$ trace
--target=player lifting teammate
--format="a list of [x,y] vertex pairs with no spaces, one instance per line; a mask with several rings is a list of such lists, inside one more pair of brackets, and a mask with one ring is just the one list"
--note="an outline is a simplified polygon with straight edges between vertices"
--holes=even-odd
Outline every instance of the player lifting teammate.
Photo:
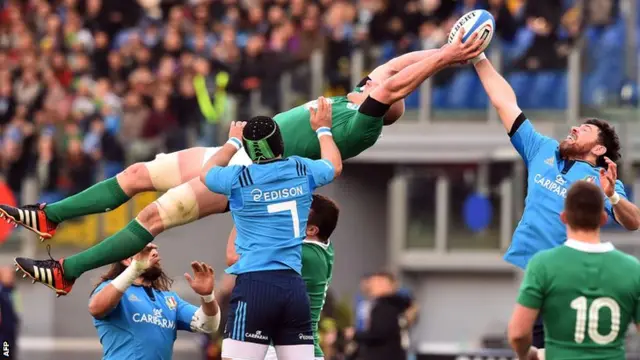
[[243,143],[254,164],[250,166],[233,165],[227,167],[215,166],[220,153],[216,154],[203,169],[203,180],[209,190],[227,196],[237,232],[235,246],[239,255],[238,260],[225,271],[238,277],[231,296],[229,316],[226,325],[222,350],[223,359],[263,360],[270,343],[274,344],[280,360],[313,360],[314,348],[309,299],[302,275],[302,241],[306,231],[314,190],[331,182],[342,170],[341,156],[331,134],[331,113],[327,100],[320,99],[318,114],[313,112],[310,123],[320,142],[322,160],[312,160],[295,156],[283,158],[283,143],[277,123],[269,117],[258,117],[249,121],[243,131]]
[[[310,305],[311,317],[311,324],[314,340],[314,352],[315,360],[324,360],[324,354],[320,346],[318,329],[321,313],[332,277],[332,272],[334,260],[334,248],[330,238],[337,225],[339,214],[339,208],[331,199],[314,193],[308,220],[305,237],[302,247],[302,277],[306,285]],[[232,266],[240,257],[235,248],[236,233],[234,230],[228,240],[227,249],[227,265]],[[278,360],[277,355],[274,347],[270,345],[265,360]],[[235,281],[222,281],[226,288],[220,290],[225,293],[230,293]]]
[[[74,281],[85,272],[132,256],[140,251],[160,233],[170,228],[188,223],[209,215],[225,212],[228,203],[226,197],[208,191],[198,176],[204,163],[214,154],[233,145],[228,144],[218,148],[193,148],[174,153],[158,155],[152,162],[133,164],[115,177],[101,182],[78,194],[53,204],[39,204],[17,208],[0,204],[0,215],[35,232],[43,239],[51,238],[61,222],[80,216],[108,211],[117,208],[136,194],[147,191],[167,191],[160,198],[145,208],[124,229],[84,252],[65,259],[38,261],[39,267],[51,270],[46,277],[37,279],[56,291],[59,296],[70,292]],[[401,115],[404,108],[403,99],[418,87],[427,78],[443,68],[476,57],[482,44],[475,34],[463,44],[461,31],[455,42],[440,49],[414,52],[398,57],[377,68],[352,92],[345,96],[329,98],[333,114],[333,136],[344,159],[354,157],[376,142],[384,125],[393,124]],[[309,125],[310,113],[318,104],[314,101],[275,116],[284,140],[284,156],[295,155],[316,159],[320,156],[319,144],[315,133]],[[247,165],[252,163],[244,151],[239,151],[231,160],[231,164]],[[24,269],[31,269],[33,260],[19,258],[16,263]]]
[[508,337],[520,360],[543,358],[532,345],[532,330],[538,314],[542,314],[546,336],[545,357],[553,360],[572,359],[625,359],[624,340],[629,323],[640,324],[640,262],[635,258],[615,249],[611,242],[602,243],[600,239],[600,228],[607,220],[602,192],[596,185],[585,181],[577,181],[567,192],[564,210],[560,216],[566,227],[567,239],[563,246],[539,252],[529,262],[509,326]]

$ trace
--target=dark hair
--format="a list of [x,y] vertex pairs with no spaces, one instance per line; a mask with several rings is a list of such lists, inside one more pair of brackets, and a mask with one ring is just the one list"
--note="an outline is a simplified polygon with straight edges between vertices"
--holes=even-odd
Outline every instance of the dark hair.
[[[127,267],[122,262],[118,262],[111,265],[108,271],[101,276],[99,282],[97,282],[91,293],[92,295],[100,284],[106,281],[113,280],[123,272]],[[169,291],[173,283],[173,281],[170,277],[169,278],[163,270],[160,276],[155,280],[152,283],[151,287],[157,290],[162,291]]]
[[620,149],[620,141],[614,127],[606,121],[596,118],[592,118],[585,121],[584,124],[594,125],[599,129],[598,142],[606,148],[606,153],[598,158],[596,165],[602,167],[607,167],[604,157],[608,157],[611,161],[616,162],[621,158]]
[[313,225],[317,226],[319,230],[318,235],[319,239],[326,242],[329,238],[335,229],[337,224],[340,211],[336,203],[327,197],[318,194],[314,194],[310,212],[308,219],[308,225]]
[[573,229],[578,230],[592,231],[598,229],[601,224],[602,214],[604,210],[604,199],[602,191],[598,186],[590,182],[580,180],[573,184],[568,191],[565,201],[565,210],[568,226]]
[[243,144],[249,156],[254,162],[258,163],[271,161],[283,155],[284,151],[284,145],[279,126],[271,117],[263,116],[257,116],[250,119],[243,130]]

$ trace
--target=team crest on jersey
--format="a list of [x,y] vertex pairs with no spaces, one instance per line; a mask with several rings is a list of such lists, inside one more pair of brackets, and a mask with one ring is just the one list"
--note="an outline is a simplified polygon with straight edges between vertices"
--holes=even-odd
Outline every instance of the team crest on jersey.
[[596,176],[588,175],[590,176],[586,176],[583,180],[591,183],[595,183],[596,181]]
[[549,158],[543,161],[548,165],[553,166],[554,164],[554,158],[553,156]]
[[172,296],[166,298],[166,304],[170,310],[174,310],[177,306],[177,303],[174,297]]

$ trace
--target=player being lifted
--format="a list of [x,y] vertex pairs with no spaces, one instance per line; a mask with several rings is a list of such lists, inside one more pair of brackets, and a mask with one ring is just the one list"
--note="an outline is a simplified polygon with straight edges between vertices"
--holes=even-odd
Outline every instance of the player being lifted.
[[566,195],[565,208],[560,217],[566,226],[567,239],[563,246],[540,252],[530,260],[509,325],[508,338],[519,359],[533,359],[542,358],[535,348],[531,348],[533,327],[538,315],[542,314],[546,336],[545,358],[555,359],[625,359],[624,340],[629,323],[640,324],[640,262],[635,258],[615,249],[611,242],[602,243],[600,239],[600,228],[607,220],[602,190],[595,185],[585,181],[578,181],[571,186]]
[[[147,191],[167,191],[160,198],[145,208],[124,229],[84,252],[64,259],[37,262],[47,276],[35,278],[55,290],[58,295],[65,295],[71,290],[74,280],[87,271],[125,259],[137,253],[162,232],[173,227],[185,224],[206,216],[224,212],[229,204],[226,197],[208,191],[198,176],[204,163],[214,154],[225,149],[235,149],[231,143],[219,148],[193,148],[169,154],[159,154],[154,161],[133,164],[115,177],[101,182],[78,194],[53,204],[39,204],[17,208],[0,204],[0,215],[35,232],[43,239],[51,238],[60,222],[81,216],[109,211],[120,206],[136,194]],[[418,87],[427,78],[443,68],[476,57],[482,44],[475,34],[465,43],[460,42],[464,33],[461,31],[455,42],[440,49],[414,52],[398,57],[377,68],[352,92],[345,96],[329,98],[333,114],[333,135],[344,160],[353,157],[370,147],[377,141],[383,126],[394,123],[404,111],[403,99]],[[320,148],[315,132],[309,127],[310,110],[318,106],[314,101],[275,116],[285,144],[284,156],[297,155],[318,160]],[[240,150],[230,163],[248,165],[250,161],[245,152]],[[31,269],[33,259],[17,259],[17,263],[24,269]]]
[[[478,75],[491,102],[496,109],[509,136],[513,145],[524,161],[528,171],[528,188],[523,215],[513,235],[511,244],[504,257],[506,261],[524,270],[530,258],[538,251],[555,247],[562,244],[566,238],[566,230],[559,217],[569,187],[576,181],[587,180],[599,185],[606,196],[605,207],[608,214],[626,229],[635,230],[640,227],[640,210],[628,200],[622,182],[617,179],[617,168],[615,163],[620,157],[620,143],[613,127],[602,119],[588,119],[583,124],[571,128],[567,137],[560,142],[538,133],[519,107],[513,90],[482,53],[480,57],[472,60]],[[544,335],[541,318],[534,329],[534,346],[544,348]]]
[[217,153],[202,170],[203,181],[210,190],[227,197],[237,232],[235,244],[239,259],[225,271],[237,277],[231,297],[222,350],[222,359],[263,360],[270,343],[274,343],[279,360],[311,360],[314,356],[314,339],[312,331],[310,306],[305,283],[302,277],[302,246],[315,189],[331,182],[342,170],[341,156],[331,134],[331,114],[329,102],[321,97],[317,114],[313,110],[310,122],[320,143],[322,160],[313,160],[296,156],[283,157],[284,147],[277,122],[267,116],[250,119],[243,131],[243,143],[254,164],[250,166],[233,165],[226,167],[217,166],[217,157],[234,155]]

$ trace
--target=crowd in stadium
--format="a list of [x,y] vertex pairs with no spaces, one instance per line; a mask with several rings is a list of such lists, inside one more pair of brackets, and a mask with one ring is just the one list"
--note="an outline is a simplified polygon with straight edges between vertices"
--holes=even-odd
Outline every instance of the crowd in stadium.
[[[474,8],[488,8],[497,20],[497,32],[506,50],[505,62],[512,71],[509,79],[517,94],[527,91],[533,96],[521,97],[522,107],[561,108],[566,105],[566,60],[577,35],[584,31],[587,40],[586,55],[583,102],[590,105],[606,102],[623,84],[623,26],[615,0],[580,13],[572,0],[466,0],[454,1],[436,0],[406,1],[362,0],[355,2],[328,0],[211,0],[192,1],[129,0],[111,1],[93,0],[7,0],[0,3],[0,93],[1,170],[14,193],[19,194],[26,174],[35,174],[40,184],[42,202],[52,202],[85,189],[98,180],[114,176],[129,163],[153,158],[156,153],[176,151],[196,142],[205,146],[218,145],[230,94],[238,100],[238,117],[246,117],[251,91],[261,90],[263,107],[279,112],[278,80],[283,72],[294,70],[294,88],[308,101],[307,64],[314,49],[324,51],[328,90],[343,91],[350,89],[349,58],[355,47],[374,54],[376,64],[408,51],[439,47],[446,42],[448,30],[460,15]],[[453,69],[440,72],[434,79],[434,106],[442,108],[485,108],[488,101],[474,72]],[[343,358],[345,332],[335,332],[337,322],[346,329],[334,306],[326,306],[322,342],[333,359]],[[419,106],[417,93],[406,100],[408,108]]]
[[[388,2],[377,0],[362,0],[358,2],[289,0],[263,1],[131,1],[71,0],[59,1],[34,0],[28,1],[4,1],[0,14],[0,111],[3,151],[2,168],[13,191],[19,193],[26,172],[35,172],[40,180],[43,201],[50,202],[83,189],[100,177],[111,177],[127,163],[148,158],[161,151],[173,151],[193,142],[190,129],[198,133],[199,144],[216,145],[220,120],[227,106],[227,92],[236,96],[240,103],[238,116],[247,116],[250,91],[260,89],[264,106],[278,112],[278,78],[284,70],[296,69],[294,86],[307,100],[308,75],[303,69],[314,49],[323,49],[329,88],[349,90],[349,56],[356,47],[380,49],[377,63],[416,48],[436,48],[445,42],[448,29],[460,14],[477,7],[488,8],[496,17],[498,33],[507,49],[507,61],[514,70],[510,79],[517,94],[528,89],[533,96],[521,97],[524,107],[561,107],[566,101],[565,86],[568,45],[582,27],[582,13],[570,7],[574,1],[469,0],[452,2],[439,0]],[[620,26],[616,5],[609,9],[592,10],[587,34],[591,49],[589,64],[597,64],[585,79],[585,101],[591,103],[617,90],[622,81]],[[474,108],[486,106],[486,99],[473,72],[450,70],[439,73],[435,78],[434,107]],[[419,106],[417,93],[407,99],[408,108]],[[561,95],[547,96],[557,90]]]

